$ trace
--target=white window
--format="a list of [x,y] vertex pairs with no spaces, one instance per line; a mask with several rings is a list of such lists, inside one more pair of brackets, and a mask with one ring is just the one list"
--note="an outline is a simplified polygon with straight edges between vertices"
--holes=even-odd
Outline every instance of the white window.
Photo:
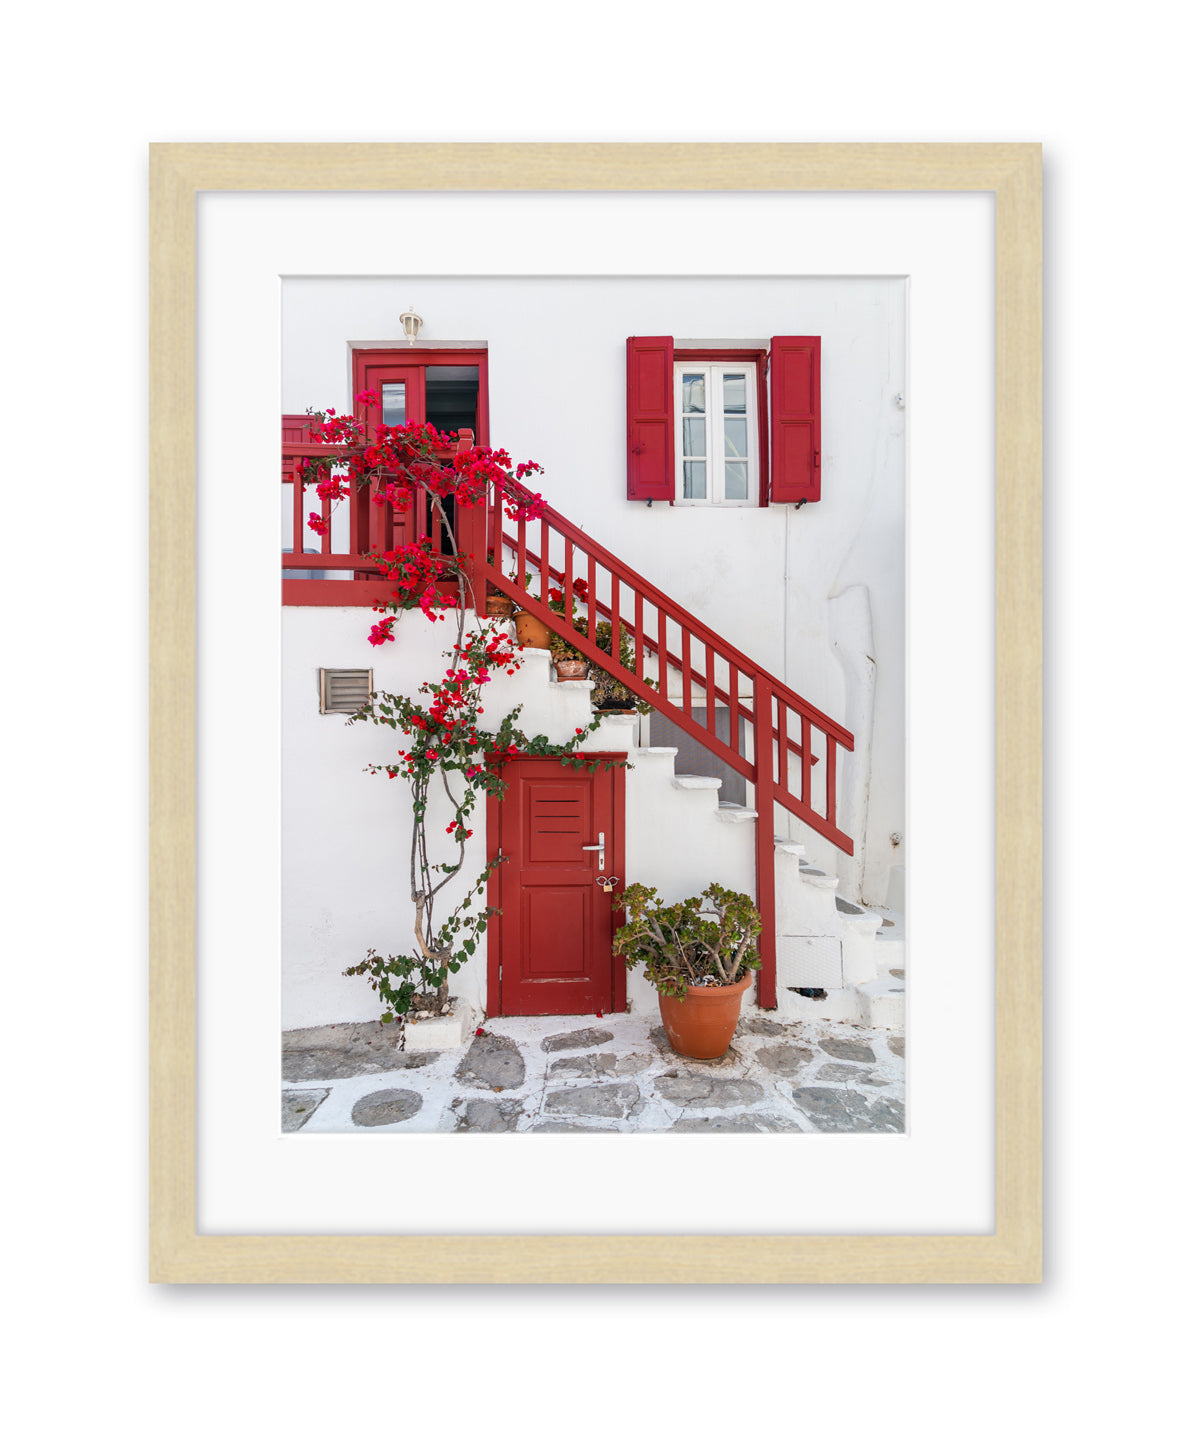
[[754,364],[677,362],[674,367],[675,481],[675,504],[746,506],[759,504],[757,373]]

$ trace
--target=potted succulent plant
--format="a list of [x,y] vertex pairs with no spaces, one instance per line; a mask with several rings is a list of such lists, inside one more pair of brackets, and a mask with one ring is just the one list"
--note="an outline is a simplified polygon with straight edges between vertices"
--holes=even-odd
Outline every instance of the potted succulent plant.
[[556,634],[551,634],[549,646],[557,676],[560,681],[586,679],[589,672],[589,663],[572,644]]
[[754,943],[763,926],[753,899],[713,882],[699,895],[671,905],[661,900],[655,888],[633,883],[613,903],[626,913],[626,922],[614,935],[613,950],[631,970],[640,967],[659,995],[660,1014],[671,1046],[678,1054],[698,1059],[716,1059],[727,1051],[738,1021],[743,995],[761,964]]

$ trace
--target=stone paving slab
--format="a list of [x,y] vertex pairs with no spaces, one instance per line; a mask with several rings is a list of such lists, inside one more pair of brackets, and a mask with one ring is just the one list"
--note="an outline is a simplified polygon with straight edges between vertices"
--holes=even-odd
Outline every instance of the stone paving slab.
[[281,1101],[281,1126],[283,1133],[293,1133],[300,1130],[330,1093],[328,1089],[283,1090]]
[[433,1057],[427,1052],[402,1053],[396,1049],[398,1034],[394,1026],[367,1022],[313,1027],[283,1032],[283,1079],[293,1081],[346,1079],[359,1075],[422,1067],[430,1063]]
[[416,1133],[902,1133],[905,1126],[904,1037],[869,1027],[825,1020],[779,1021],[759,1014],[743,1017],[728,1054],[710,1062],[687,1059],[671,1050],[657,1016],[612,1015],[600,1025],[582,1027],[570,1017],[526,1017],[486,1020],[466,1048],[410,1054],[396,1050],[397,1029],[373,1023],[318,1027],[285,1033],[283,1047],[283,1130],[298,1134],[355,1133],[361,1136]]

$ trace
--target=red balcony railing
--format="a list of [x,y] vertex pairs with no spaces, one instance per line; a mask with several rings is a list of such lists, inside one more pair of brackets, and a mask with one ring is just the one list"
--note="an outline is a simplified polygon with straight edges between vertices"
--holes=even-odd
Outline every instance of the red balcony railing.
[[[335,455],[340,447],[287,440],[283,441],[281,477],[291,521],[292,542],[282,547],[282,602],[286,605],[366,606],[384,603],[395,592],[395,582],[386,580],[365,557],[411,543],[432,533],[431,518],[427,506],[418,502],[404,515],[398,515],[390,504],[374,501],[387,477],[383,476],[344,500],[335,525],[330,500],[318,500],[315,485],[302,485],[299,468],[304,460]],[[327,528],[321,537],[308,528],[307,516],[313,511],[320,514]],[[461,431],[456,450],[468,450],[475,444],[472,431]],[[344,540],[344,549],[334,550],[335,537]],[[443,459],[455,452],[445,451]]]

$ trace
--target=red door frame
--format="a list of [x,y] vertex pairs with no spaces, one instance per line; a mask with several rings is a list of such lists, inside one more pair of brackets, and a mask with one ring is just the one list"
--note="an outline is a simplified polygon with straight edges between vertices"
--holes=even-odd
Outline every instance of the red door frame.
[[[616,894],[624,889],[626,852],[625,839],[625,765],[616,763],[606,772],[613,780],[613,833],[611,847],[606,839],[606,873],[619,877]],[[501,1015],[501,993],[500,987],[502,958],[500,913],[490,916],[487,932],[487,981],[486,1014],[489,1018]],[[489,863],[501,854],[501,800],[489,794],[486,805],[486,848]],[[623,1013],[626,1006],[626,968],[623,958],[611,956],[612,1013]],[[500,865],[490,872],[487,884],[487,904],[499,913],[501,896]],[[587,762],[623,762],[629,757],[621,752],[583,752]],[[522,754],[515,757],[513,763],[542,761],[546,766],[562,767],[557,757],[544,757]],[[617,909],[612,914],[612,934],[625,923],[625,911]],[[598,875],[598,856],[593,856]]]
[[[375,386],[378,382],[389,379],[390,375],[375,375],[375,371],[399,371],[435,365],[475,365],[479,367],[476,444],[489,445],[488,354],[487,349],[424,349],[417,346],[391,349],[354,349],[352,353],[353,365],[353,391],[355,395]],[[420,420],[424,421],[423,383],[418,401],[421,411]],[[356,414],[362,415],[365,407],[355,406]]]

